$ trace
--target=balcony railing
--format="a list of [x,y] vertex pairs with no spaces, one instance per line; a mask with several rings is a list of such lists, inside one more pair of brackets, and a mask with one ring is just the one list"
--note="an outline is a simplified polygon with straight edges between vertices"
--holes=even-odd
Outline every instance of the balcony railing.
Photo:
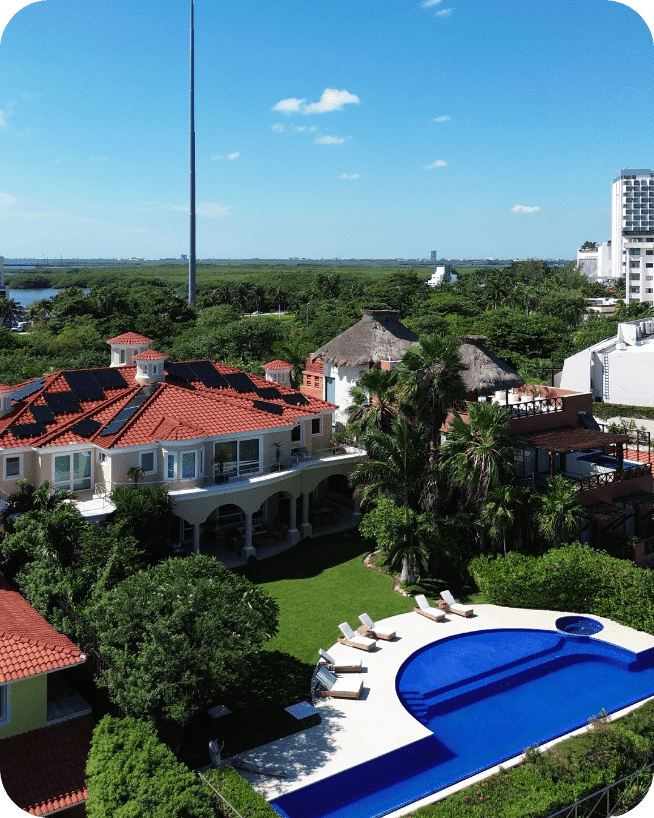
[[576,483],[576,488],[580,491],[590,490],[615,483],[621,482],[651,474],[652,468],[651,463],[638,464],[640,465],[622,469],[618,469],[614,471],[592,475],[580,478]]
[[[515,403],[506,404],[505,401],[499,401],[493,400],[492,403],[497,403],[508,410],[511,418],[522,418],[564,411],[563,397],[547,397],[545,398],[533,398]],[[475,405],[471,402],[465,401],[453,401],[451,405],[451,409],[464,414],[468,414],[470,405]]]

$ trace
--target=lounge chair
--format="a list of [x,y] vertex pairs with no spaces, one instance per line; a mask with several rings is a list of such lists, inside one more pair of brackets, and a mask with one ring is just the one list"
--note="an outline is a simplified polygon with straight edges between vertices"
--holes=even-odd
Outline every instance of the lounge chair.
[[360,678],[350,677],[337,677],[330,671],[326,667],[321,665],[317,670],[315,676],[316,681],[322,686],[324,695],[333,697],[357,699],[360,697],[364,681]]
[[331,655],[322,649],[318,650],[320,656],[328,670],[334,673],[338,673],[361,672],[362,668],[362,659],[354,659],[346,664],[340,664],[335,661]]
[[442,599],[446,602],[447,610],[451,613],[466,617],[469,617],[473,615],[473,607],[464,605],[456,602],[449,590],[447,590],[440,593]]
[[394,639],[396,635],[396,631],[390,628],[378,625],[369,617],[367,613],[363,613],[358,617],[362,624],[366,630],[366,636],[389,641]]
[[434,621],[442,621],[445,617],[445,611],[430,606],[425,596],[423,595],[416,595],[415,599],[417,606],[413,608],[416,612]]
[[343,622],[338,626],[343,636],[339,637],[338,641],[349,646],[367,651],[371,651],[375,646],[375,640],[361,635],[353,631],[347,622]]

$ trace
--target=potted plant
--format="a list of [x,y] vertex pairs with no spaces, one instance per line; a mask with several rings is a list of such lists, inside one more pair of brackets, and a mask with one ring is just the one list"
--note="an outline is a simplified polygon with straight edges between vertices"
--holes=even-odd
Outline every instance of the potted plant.
[[126,476],[129,480],[135,484],[137,484],[142,478],[143,480],[144,473],[142,468],[138,466],[134,466],[127,470]]
[[231,458],[231,449],[226,444],[222,444],[216,447],[214,458],[213,458],[212,462],[219,465],[219,473],[214,475],[215,484],[220,484],[228,482],[229,476],[224,474],[224,467],[225,463],[229,462]]

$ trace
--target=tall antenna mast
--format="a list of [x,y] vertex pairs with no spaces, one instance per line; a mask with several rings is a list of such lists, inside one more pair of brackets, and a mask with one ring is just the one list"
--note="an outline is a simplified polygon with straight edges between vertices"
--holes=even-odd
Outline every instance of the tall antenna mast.
[[196,301],[196,234],[195,169],[195,141],[194,118],[194,0],[190,0],[190,237],[189,260],[188,289],[188,303],[194,305]]

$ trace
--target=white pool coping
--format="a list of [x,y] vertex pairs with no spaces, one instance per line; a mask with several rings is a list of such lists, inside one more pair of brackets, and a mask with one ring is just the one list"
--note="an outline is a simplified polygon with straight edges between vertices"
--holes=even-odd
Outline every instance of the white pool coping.
[[[572,613],[541,610],[518,609],[484,604],[473,606],[475,616],[466,618],[448,613],[442,622],[435,622],[412,611],[379,621],[397,630],[397,638],[391,642],[378,641],[376,649],[369,653],[337,643],[327,649],[337,662],[355,658],[363,659],[362,677],[364,685],[362,699],[319,699],[316,705],[323,721],[320,725],[270,743],[227,760],[253,770],[264,770],[270,775],[260,775],[244,769],[238,769],[268,801],[317,781],[431,735],[431,731],[417,721],[402,705],[395,691],[396,675],[403,662],[412,654],[425,645],[456,634],[500,628],[524,628],[554,630],[556,618]],[[618,624],[602,617],[591,616],[603,624],[603,630],[591,638],[609,642],[638,654],[654,646],[654,636]],[[494,767],[403,808],[388,814],[388,818],[397,818],[427,803],[431,803],[490,775],[499,768]],[[550,742],[547,746],[584,731],[585,727]],[[521,755],[501,764],[505,768],[519,762]],[[614,715],[621,715],[639,706],[641,702]],[[282,778],[269,774],[282,771],[286,777]]]

